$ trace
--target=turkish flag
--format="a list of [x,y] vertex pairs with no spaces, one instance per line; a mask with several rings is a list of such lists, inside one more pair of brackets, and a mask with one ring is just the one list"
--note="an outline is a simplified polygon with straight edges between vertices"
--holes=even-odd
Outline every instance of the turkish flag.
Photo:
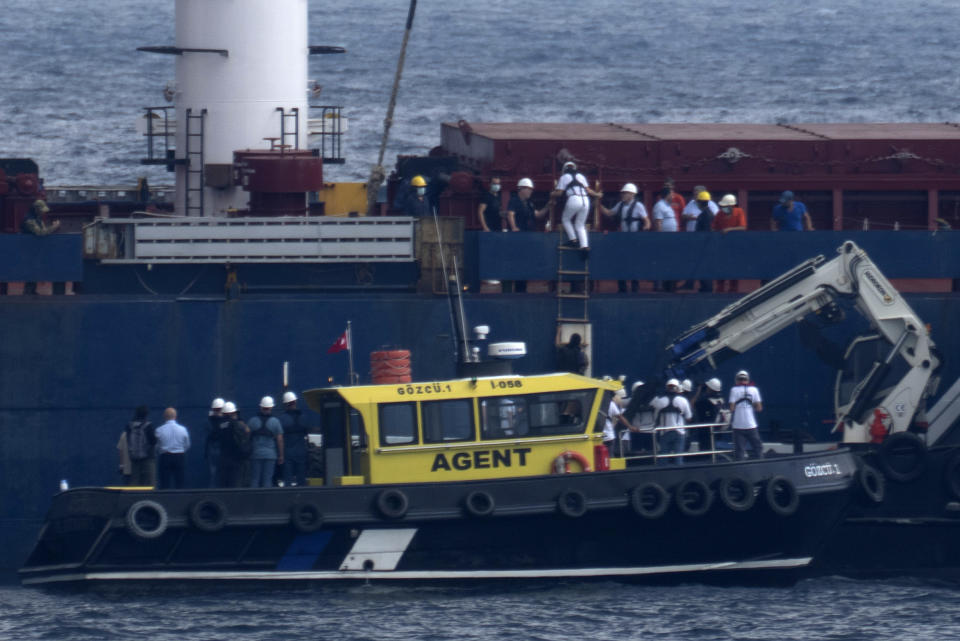
[[348,334],[347,330],[339,336],[336,340],[333,345],[331,345],[327,352],[329,354],[335,353],[349,349]]

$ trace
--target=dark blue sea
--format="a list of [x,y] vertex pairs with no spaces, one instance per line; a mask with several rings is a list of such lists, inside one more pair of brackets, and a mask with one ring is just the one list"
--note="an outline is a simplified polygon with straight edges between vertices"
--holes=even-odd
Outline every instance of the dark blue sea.
[[[545,0],[465,2],[420,0],[387,158],[426,151],[438,144],[441,121],[725,122],[956,121],[960,92],[959,1],[951,0],[807,0],[803,3],[765,0],[651,0],[646,2]],[[793,588],[721,588],[690,584],[671,587],[641,587],[610,583],[523,584],[440,589],[373,585],[289,588],[110,589],[84,592],[27,590],[9,584],[0,586],[0,639],[372,639],[773,639],[960,639],[960,591],[956,585],[921,580],[853,581],[834,577],[801,582]],[[152,184],[172,183],[169,174],[137,164],[146,148],[133,129],[141,107],[163,104],[162,89],[175,76],[171,57],[135,52],[137,46],[173,44],[173,0],[4,0],[0,5],[3,76],[0,92],[0,157],[33,157],[48,185],[134,184],[138,175],[148,174]],[[310,75],[324,87],[319,103],[343,105],[350,122],[345,151],[348,162],[327,172],[333,180],[365,180],[375,156],[407,10],[407,0],[355,0],[335,3],[310,0],[310,43],[346,46],[347,55],[312,57]]]

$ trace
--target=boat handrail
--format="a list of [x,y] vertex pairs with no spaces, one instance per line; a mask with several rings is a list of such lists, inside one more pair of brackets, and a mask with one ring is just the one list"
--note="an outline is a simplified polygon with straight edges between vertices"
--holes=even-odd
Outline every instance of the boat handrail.
[[389,447],[379,447],[374,450],[378,454],[389,454],[416,451],[415,452],[471,448],[480,445],[501,446],[564,442],[588,440],[592,438],[600,438],[601,434],[595,433],[585,434],[580,433],[568,435],[528,438],[516,438],[461,441],[451,443]]
[[[631,433],[651,434],[652,438],[652,454],[619,457],[628,461],[633,460],[648,460],[652,459],[655,464],[661,459],[681,458],[687,456],[693,456],[710,455],[713,463],[717,462],[717,455],[727,455],[733,453],[734,449],[717,449],[714,435],[721,434],[731,434],[732,430],[728,422],[719,422],[715,423],[704,423],[673,426],[663,426]],[[710,436],[710,450],[691,452],[685,452],[665,454],[658,452],[658,440],[655,433],[659,433],[691,429],[708,429]]]

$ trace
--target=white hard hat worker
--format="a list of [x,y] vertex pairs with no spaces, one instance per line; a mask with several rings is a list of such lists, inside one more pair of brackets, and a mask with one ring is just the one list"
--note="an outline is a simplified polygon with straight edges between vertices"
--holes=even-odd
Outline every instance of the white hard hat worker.
[[223,414],[228,415],[237,413],[237,409],[234,403],[228,401],[223,404]]
[[260,402],[260,408],[265,409],[272,409],[274,406],[274,399],[270,396],[264,396]]
[[638,388],[643,386],[646,384],[641,380],[637,380],[639,381],[634,382],[631,388],[631,393],[635,392]]
[[681,387],[681,384],[679,380],[674,378],[670,378],[666,383],[666,387],[668,390],[673,389],[679,391]]
[[517,185],[518,189],[526,188],[533,189],[534,185],[531,179],[526,177],[519,180]]
[[623,405],[627,397],[626,389],[620,388],[615,392],[614,397],[615,402],[619,405]]
[[721,199],[718,204],[719,206],[724,207],[732,207],[737,205],[737,201],[736,197],[732,194],[725,194]]
[[722,389],[722,385],[721,381],[717,378],[712,378],[705,382],[707,387],[711,390],[715,392],[720,392]]
[[225,404],[224,399],[218,397],[213,400],[211,404],[210,409],[214,410],[223,409]]
[[681,384],[683,392],[688,393],[693,390],[693,382],[689,379],[684,379]]
[[635,195],[638,193],[638,189],[636,185],[632,183],[626,183],[621,190],[621,194],[627,193]]
[[288,391],[283,394],[282,401],[285,405],[286,404],[294,402],[298,400],[296,395],[293,391]]
[[749,381],[750,379],[749,373],[745,370],[740,370],[736,375],[735,380],[739,382],[740,381]]
[[562,171],[564,172],[571,171],[575,172],[577,170],[577,166],[573,161],[568,161],[563,164]]

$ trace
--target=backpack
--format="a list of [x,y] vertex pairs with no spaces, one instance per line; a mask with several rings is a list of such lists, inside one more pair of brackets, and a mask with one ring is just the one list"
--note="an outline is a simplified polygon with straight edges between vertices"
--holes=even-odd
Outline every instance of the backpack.
[[128,424],[128,431],[127,442],[129,454],[132,460],[143,460],[149,458],[153,455],[153,447],[150,442],[149,431],[152,430],[152,424],[148,421],[133,421]]
[[244,423],[240,421],[235,421],[231,426],[231,433],[233,445],[236,453],[239,458],[245,459],[250,457],[252,453],[252,439]]

